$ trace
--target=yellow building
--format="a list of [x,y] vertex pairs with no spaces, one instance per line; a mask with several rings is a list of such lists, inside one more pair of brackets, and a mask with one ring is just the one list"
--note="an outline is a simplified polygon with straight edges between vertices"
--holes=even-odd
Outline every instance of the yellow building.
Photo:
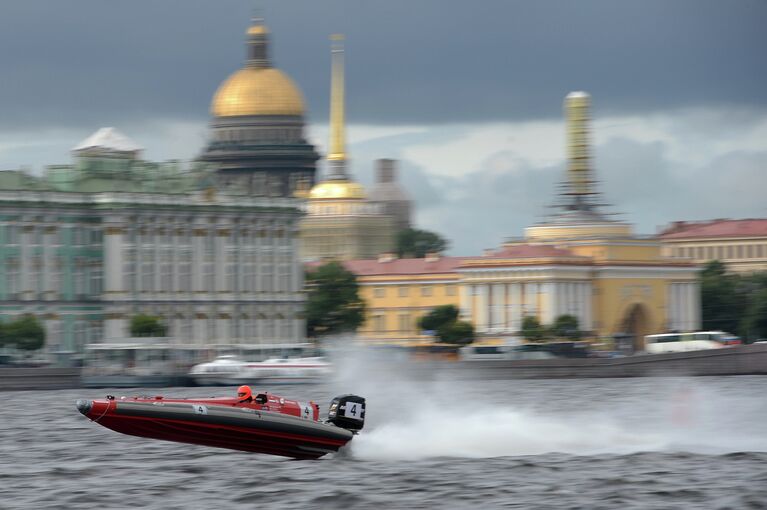
[[350,178],[346,168],[344,87],[343,49],[340,36],[334,36],[335,43],[332,51],[333,65],[331,95],[331,126],[330,151],[327,158],[329,172],[327,178],[312,188],[307,197],[306,215],[301,222],[299,233],[302,259],[306,260],[339,259],[343,260],[375,257],[394,248],[395,236],[395,221],[393,217],[384,213],[383,204],[368,202],[364,187]]
[[696,266],[688,260],[675,260],[662,256],[660,242],[654,238],[634,235],[630,224],[613,220],[600,211],[589,154],[588,138],[590,97],[584,92],[568,94],[565,102],[568,130],[568,169],[558,213],[545,221],[527,228],[523,239],[507,241],[500,250],[473,257],[438,259],[441,263],[424,259],[350,261],[346,266],[358,275],[368,307],[368,318],[359,335],[378,341],[398,341],[416,334],[412,327],[418,317],[441,304],[459,304],[462,318],[471,321],[480,336],[518,336],[524,316],[536,316],[543,324],[551,324],[559,315],[568,314],[578,318],[580,329],[600,337],[626,334],[633,337],[635,347],[641,348],[643,335],[671,330],[690,331],[700,328],[700,308]]
[[448,304],[459,305],[459,275],[456,271],[462,259],[457,257],[444,257],[434,254],[421,259],[398,259],[390,255],[383,255],[377,259],[361,260],[352,260],[344,262],[346,268],[357,275],[361,296],[367,304],[366,321],[358,331],[359,335],[366,340],[385,343],[413,341],[422,338],[417,326],[418,319],[437,306]]
[[719,220],[691,222],[680,221],[674,222],[663,230],[658,237],[663,246],[663,254],[667,257],[692,260],[696,263],[702,264],[712,260],[718,260],[724,263],[730,272],[749,273],[767,270],[767,219],[742,219],[738,220],[718,219]]

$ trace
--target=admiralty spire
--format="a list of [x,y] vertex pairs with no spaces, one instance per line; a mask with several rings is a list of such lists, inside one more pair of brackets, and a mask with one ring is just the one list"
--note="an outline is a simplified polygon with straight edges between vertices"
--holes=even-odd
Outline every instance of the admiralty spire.
[[329,150],[327,156],[327,177],[312,188],[308,196],[307,215],[302,219],[300,228],[301,246],[301,257],[306,260],[373,258],[382,253],[391,251],[394,246],[394,219],[383,212],[381,205],[368,202],[363,186],[351,179],[347,166],[345,111],[345,76],[343,36],[334,34],[331,38],[331,60],[330,131]]

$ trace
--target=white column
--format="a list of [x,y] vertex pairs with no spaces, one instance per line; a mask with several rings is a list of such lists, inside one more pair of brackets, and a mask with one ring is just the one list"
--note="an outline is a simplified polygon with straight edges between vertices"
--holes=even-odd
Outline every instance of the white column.
[[523,284],[517,283],[510,284],[508,305],[511,319],[511,330],[515,332],[519,331],[521,327],[522,315],[522,306],[523,306],[521,293]]
[[26,230],[26,226],[18,226],[19,230],[19,237],[20,257],[19,264],[20,270],[19,285],[18,289],[23,299],[28,299],[27,292],[28,291],[34,290],[29,288],[31,283],[30,278],[31,264],[30,245],[32,236],[31,233]]
[[496,283],[492,285],[492,312],[491,327],[493,331],[498,332],[503,330],[505,325],[505,286],[501,283]]
[[488,284],[481,284],[476,286],[477,292],[477,323],[476,327],[479,332],[488,332]]
[[121,228],[117,227],[106,227],[103,232],[103,273],[102,277],[104,282],[103,289],[104,293],[116,293],[124,291],[123,273],[123,232]]
[[541,303],[542,307],[541,314],[541,322],[548,325],[553,323],[555,319],[555,290],[553,282],[547,282],[542,284],[541,285],[541,292],[542,296]]
[[460,315],[463,320],[472,321],[472,285],[461,282],[459,287],[460,307]]
[[677,329],[677,309],[676,283],[670,283],[668,292],[667,317],[667,326],[669,330],[673,330]]
[[694,283],[685,283],[686,291],[686,309],[687,313],[686,324],[686,329],[691,331],[695,331],[695,311],[696,301]]
[[589,282],[582,283],[583,301],[583,322],[580,328],[585,331],[591,331],[593,326],[592,325],[592,284]]
[[555,318],[561,315],[562,300],[561,295],[561,282],[551,282],[551,301],[552,313]]
[[[215,229],[213,233],[214,237],[214,289],[219,292],[231,290],[227,289],[226,275],[228,263],[226,255],[226,244],[228,237],[220,235],[218,229]],[[231,225],[228,226],[231,230]]]
[[678,305],[678,285],[675,283],[670,283],[669,285],[667,309],[667,327],[671,330],[676,330],[680,329],[678,323],[679,306]]
[[216,336],[215,343],[231,343],[231,338],[232,338],[230,325],[231,323],[231,318],[224,318],[219,315],[216,320]]
[[[192,293],[203,291],[203,264],[203,249],[204,237],[199,233],[205,228],[199,225],[198,224],[194,230],[193,228],[192,237]],[[195,338],[199,338],[196,333],[195,334]],[[197,323],[198,319],[195,319],[195,323]],[[198,328],[195,325],[195,330]]]
[[[299,231],[295,223],[291,228],[291,235],[292,237],[291,246],[292,264],[291,269],[293,277],[291,281],[293,285],[290,292],[294,293],[299,292],[303,287],[304,271],[300,259],[300,246]],[[296,336],[296,338],[302,338],[303,334],[300,336]]]
[[702,330],[701,309],[701,299],[699,283],[695,282],[690,284],[693,290],[693,330]]
[[[47,227],[42,236],[43,249],[41,274],[42,282],[42,288],[44,292],[54,292],[58,290],[52,287],[54,280],[52,276],[53,275],[55,259],[54,256],[54,250],[56,231],[48,232]],[[46,296],[50,296],[50,294],[46,294]]]

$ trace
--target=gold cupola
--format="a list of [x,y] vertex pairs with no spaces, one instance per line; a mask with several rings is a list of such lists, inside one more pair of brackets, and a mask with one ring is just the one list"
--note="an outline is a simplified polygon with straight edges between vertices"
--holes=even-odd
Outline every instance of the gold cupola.
[[303,95],[291,78],[277,68],[272,67],[268,54],[268,45],[269,31],[261,19],[256,18],[247,31],[248,45],[248,57],[245,67],[232,74],[220,85],[213,98],[210,110],[213,117],[262,116],[303,116],[305,110]]

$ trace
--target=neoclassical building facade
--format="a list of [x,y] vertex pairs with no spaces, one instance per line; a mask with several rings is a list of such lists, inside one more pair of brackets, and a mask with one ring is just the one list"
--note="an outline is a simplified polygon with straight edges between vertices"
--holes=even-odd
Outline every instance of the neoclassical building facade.
[[[527,228],[523,237],[506,241],[501,248],[474,257],[444,258],[439,265],[426,260],[393,262],[389,259],[347,262],[346,267],[358,274],[368,305],[367,321],[361,331],[373,341],[403,341],[403,331],[413,331],[418,318],[439,304],[453,304],[459,307],[462,318],[472,322],[479,336],[518,336],[525,316],[533,316],[543,324],[552,324],[559,315],[574,315],[578,320],[579,328],[592,337],[609,338],[619,334],[633,337],[635,348],[641,348],[644,335],[668,331],[692,331],[701,327],[700,302],[697,278],[698,267],[689,260],[678,260],[663,256],[658,238],[635,235],[630,224],[615,220],[602,210],[594,184],[595,178],[590,160],[589,133],[590,96],[582,91],[568,94],[565,101],[568,135],[568,165],[555,215]],[[412,285],[421,285],[421,299],[414,301],[402,298]],[[414,323],[408,328],[401,324],[400,317],[406,317]],[[410,336],[411,341],[423,341],[417,331]]]
[[192,345],[290,343],[305,341],[303,273],[298,254],[298,223],[302,213],[301,201],[293,193],[312,186],[318,155],[303,137],[304,104],[300,91],[286,75],[271,65],[267,52],[267,29],[256,19],[247,32],[249,53],[246,65],[223,83],[213,98],[210,142],[198,160],[185,166],[177,162],[155,163],[142,159],[142,147],[112,128],[103,128],[72,149],[72,164],[49,166],[41,176],[21,171],[0,171],[0,321],[32,313],[44,322],[48,350],[81,353],[86,344],[128,338],[130,317],[142,313],[159,316],[169,329],[171,342]]

